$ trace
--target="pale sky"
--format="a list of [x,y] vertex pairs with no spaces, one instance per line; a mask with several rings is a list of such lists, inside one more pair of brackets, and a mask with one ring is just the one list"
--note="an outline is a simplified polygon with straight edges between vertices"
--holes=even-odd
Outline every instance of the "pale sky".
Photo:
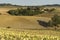
[[21,5],[41,5],[52,4],[60,4],[60,0],[0,0],[0,3],[8,3]]

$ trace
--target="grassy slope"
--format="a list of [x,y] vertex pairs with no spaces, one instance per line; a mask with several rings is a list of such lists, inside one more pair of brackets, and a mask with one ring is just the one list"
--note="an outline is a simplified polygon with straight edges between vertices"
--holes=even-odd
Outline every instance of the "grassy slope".
[[[47,17],[51,16],[51,14],[43,14],[36,16],[12,16],[7,13],[7,11],[13,9],[17,9],[14,7],[15,8],[11,7],[0,7],[0,13],[3,15],[0,15],[0,27],[5,27],[5,28],[9,26],[12,28],[20,29],[20,28],[24,29],[22,28],[30,29],[28,28],[33,29],[44,29],[46,28],[40,25],[39,24],[37,21],[38,20],[47,21],[51,19]],[[57,11],[59,10],[59,7],[56,7]],[[41,17],[38,17],[39,16]]]
[[0,27],[6,27],[10,26],[12,28],[16,28],[20,29],[21,28],[25,28],[30,29],[28,28],[33,29],[39,29],[44,28],[40,25],[39,24],[37,21],[37,20],[41,20],[48,21],[49,19],[50,18],[41,17],[29,16],[5,16],[1,15],[0,18]]
[[13,9],[17,9],[14,7],[15,8],[11,7],[0,7],[0,14],[1,12],[0,19],[0,27],[6,27],[11,26],[9,27],[18,29],[23,28],[21,29],[25,28],[30,29],[28,28],[33,29],[38,29],[45,28],[40,25],[39,24],[37,21],[38,20],[46,20],[46,21],[50,19],[50,18],[41,17],[29,16],[12,16],[7,13],[7,11]]

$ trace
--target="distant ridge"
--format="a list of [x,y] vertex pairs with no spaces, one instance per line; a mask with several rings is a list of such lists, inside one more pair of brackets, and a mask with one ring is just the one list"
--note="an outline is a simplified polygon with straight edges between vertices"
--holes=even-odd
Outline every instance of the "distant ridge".
[[2,3],[4,4],[0,4],[0,6],[13,6],[20,7],[20,5],[18,5],[8,4]]
[[51,4],[47,5],[42,5],[45,6],[52,6],[50,7],[55,6],[60,6],[60,4]]
[[48,6],[52,7],[55,6],[60,6],[60,4],[54,4],[42,5],[31,6],[27,6],[17,5],[6,3],[1,3],[0,6],[11,6],[22,7],[40,7],[45,6],[43,7]]

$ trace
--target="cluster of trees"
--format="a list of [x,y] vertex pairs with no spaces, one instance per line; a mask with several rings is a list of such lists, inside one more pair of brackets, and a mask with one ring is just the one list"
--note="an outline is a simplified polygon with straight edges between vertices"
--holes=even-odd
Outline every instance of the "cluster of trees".
[[44,8],[44,11],[48,12],[52,12],[56,9],[54,8],[49,8],[51,9],[46,8],[45,10]]
[[15,10],[9,10],[8,12],[9,14],[18,16],[19,15],[27,16],[31,16],[43,13],[37,8],[38,9],[32,9],[28,8],[24,9],[19,9],[19,8]]
[[60,16],[59,16],[56,14],[55,14],[48,23],[50,25],[48,26],[54,27],[52,26],[59,27],[60,21]]
[[[19,15],[27,16],[31,16],[41,14],[45,12],[45,11],[49,12],[51,12],[55,10],[54,8],[50,9],[41,9],[40,7],[28,7],[24,9],[23,8],[21,9],[17,8],[19,9],[13,10],[9,10],[8,12],[9,14],[18,16]],[[43,11],[41,10],[45,10]]]

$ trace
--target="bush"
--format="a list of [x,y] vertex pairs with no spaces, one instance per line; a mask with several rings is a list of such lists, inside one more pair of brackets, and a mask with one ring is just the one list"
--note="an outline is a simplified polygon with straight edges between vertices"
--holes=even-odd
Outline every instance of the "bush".
[[3,14],[1,13],[0,13],[1,16]]
[[6,28],[10,29],[8,28],[12,28],[9,26],[7,27]]

